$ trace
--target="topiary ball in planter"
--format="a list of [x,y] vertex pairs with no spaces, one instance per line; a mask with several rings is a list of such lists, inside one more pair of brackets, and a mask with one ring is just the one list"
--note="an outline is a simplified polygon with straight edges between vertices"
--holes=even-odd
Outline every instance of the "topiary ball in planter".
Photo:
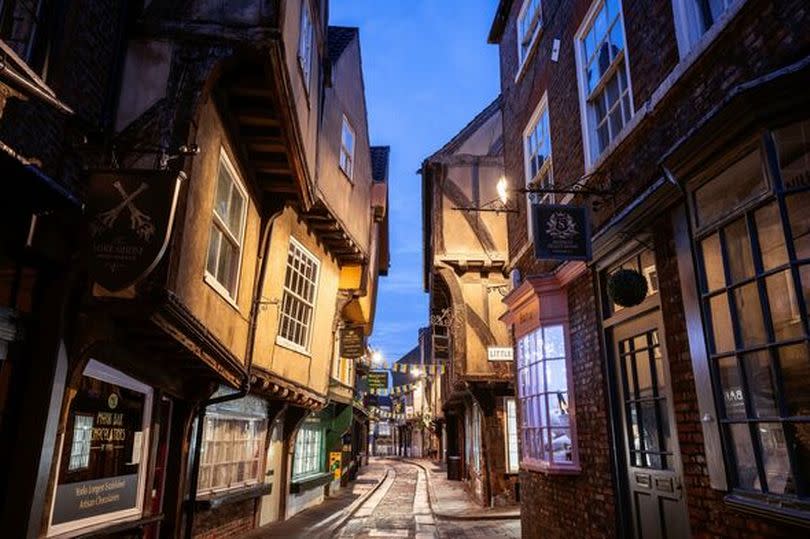
[[630,307],[638,305],[643,302],[647,295],[648,289],[648,284],[646,278],[638,271],[626,269],[620,269],[614,273],[608,278],[607,287],[608,294],[612,301],[618,305],[625,307]]

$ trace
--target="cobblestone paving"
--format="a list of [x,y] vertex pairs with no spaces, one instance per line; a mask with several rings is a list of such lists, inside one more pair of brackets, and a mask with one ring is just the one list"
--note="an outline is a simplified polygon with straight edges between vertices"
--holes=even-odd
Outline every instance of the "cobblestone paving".
[[427,480],[424,470],[412,464],[391,460],[390,463],[396,475],[392,474],[374,495],[366,501],[339,532],[339,537],[356,539],[377,538],[446,539],[469,538],[518,539],[521,535],[519,520],[465,520],[461,521],[436,519],[431,510],[428,500],[428,489]]
[[426,479],[422,470],[415,466],[409,464],[392,462],[395,473],[380,490],[365,503],[341,530],[340,537],[361,539],[370,538],[408,538],[425,539],[437,537],[433,518],[428,503]]
[[519,539],[521,535],[520,521],[514,520],[475,520],[473,521],[439,521],[439,530],[441,539],[480,538]]

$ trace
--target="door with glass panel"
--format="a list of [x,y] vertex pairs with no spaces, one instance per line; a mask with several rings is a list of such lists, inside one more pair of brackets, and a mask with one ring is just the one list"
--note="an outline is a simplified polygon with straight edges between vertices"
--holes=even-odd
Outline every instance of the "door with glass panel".
[[688,520],[681,479],[681,466],[675,429],[667,361],[660,331],[660,317],[658,311],[614,327],[614,351],[620,400],[628,485],[633,515],[633,525],[637,539],[689,537]]

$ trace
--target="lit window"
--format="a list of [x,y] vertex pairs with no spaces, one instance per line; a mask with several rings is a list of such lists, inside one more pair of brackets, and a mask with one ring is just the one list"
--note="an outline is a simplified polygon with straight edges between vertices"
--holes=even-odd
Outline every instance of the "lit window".
[[298,51],[298,59],[304,81],[304,86],[308,93],[310,85],[312,60],[313,27],[309,4],[308,0],[302,2]]
[[296,479],[321,472],[323,468],[322,464],[323,460],[323,432],[319,424],[311,423],[304,423],[299,430],[296,437],[293,469],[292,476]]
[[92,415],[80,414],[76,414],[74,421],[73,437],[71,447],[70,459],[68,469],[74,471],[88,468],[89,462],[91,443],[91,436],[94,422]]
[[224,151],[221,151],[211,231],[206,266],[206,274],[208,282],[221,293],[232,300],[236,299],[237,294],[246,211],[246,195],[244,189],[239,182],[237,174]]
[[281,308],[281,317],[278,335],[282,343],[289,345],[303,352],[308,352],[315,298],[317,288],[319,264],[318,259],[291,237],[288,255],[284,286],[284,291]]
[[516,407],[516,400],[513,398],[505,398],[505,439],[506,467],[507,473],[517,473],[519,469],[518,438]]
[[[810,414],[810,333],[807,314],[810,303],[810,213],[810,120],[779,129],[762,140],[765,147],[754,147],[707,182],[692,190],[692,211],[697,230],[694,238],[700,271],[699,280],[706,338],[726,457],[731,469],[733,486],[740,495],[747,492],[762,493],[785,498],[805,510],[810,509],[810,484],[805,473],[810,463],[807,418]],[[713,193],[722,193],[723,203],[711,200]],[[773,167],[765,155],[778,156]]]
[[523,66],[529,54],[542,26],[542,5],[541,0],[524,0],[517,21],[519,69]]
[[586,135],[586,155],[591,165],[617,136],[631,117],[633,113],[629,88],[629,72],[624,45],[624,32],[620,0],[599,0],[578,33],[577,44],[578,51],[577,60],[580,73],[580,86],[583,99],[582,110]]
[[198,492],[203,493],[236,488],[260,482],[266,426],[266,420],[261,418],[239,417],[210,413],[206,416],[199,474]]
[[466,416],[467,448],[467,460],[471,468],[477,472],[481,472],[481,413],[479,405],[474,402],[471,410]]
[[339,163],[341,168],[351,181],[353,175],[354,157],[355,137],[355,133],[345,116],[344,115],[342,126],[341,138],[340,159]]
[[673,0],[673,12],[678,33],[679,46],[681,53],[681,57],[685,56],[689,51],[729,8],[733,4],[740,0]]
[[576,446],[570,419],[568,375],[568,360],[563,325],[556,324],[539,328],[518,340],[517,348],[518,386],[518,397],[521,408],[522,464],[547,469],[572,469],[576,464]]

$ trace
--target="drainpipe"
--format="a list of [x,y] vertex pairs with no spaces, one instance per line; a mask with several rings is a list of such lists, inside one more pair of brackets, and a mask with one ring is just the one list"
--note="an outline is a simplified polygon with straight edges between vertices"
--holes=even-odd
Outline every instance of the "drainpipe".
[[231,394],[209,399],[201,403],[197,419],[197,427],[195,435],[195,444],[191,474],[187,516],[185,526],[185,539],[191,539],[196,505],[202,442],[203,442],[203,430],[207,407],[221,403],[236,400],[244,397],[249,393],[251,377],[250,371],[253,361],[258,314],[262,304],[260,299],[264,284],[264,279],[266,272],[267,256],[265,256],[272,231],[272,226],[275,221],[282,213],[283,209],[271,215],[267,220],[263,228],[263,235],[257,257],[257,270],[255,275],[249,324],[245,366],[245,375],[239,391]]

